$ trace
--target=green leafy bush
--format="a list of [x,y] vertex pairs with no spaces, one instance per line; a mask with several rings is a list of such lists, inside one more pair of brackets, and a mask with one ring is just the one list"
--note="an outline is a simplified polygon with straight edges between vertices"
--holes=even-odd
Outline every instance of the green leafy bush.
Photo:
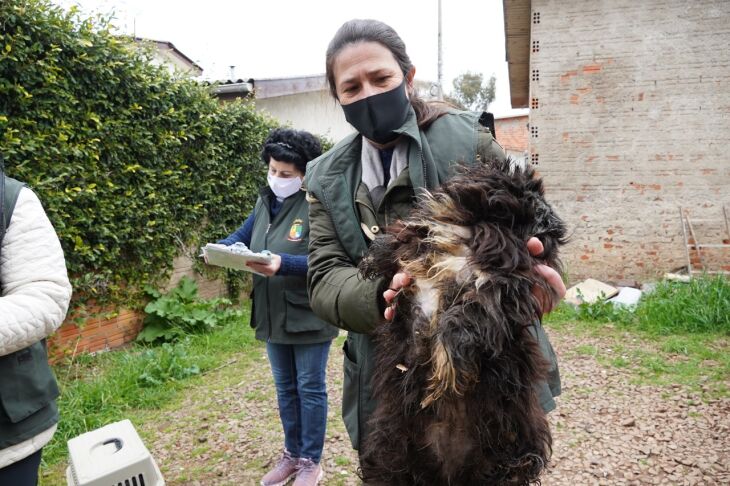
[[231,301],[227,299],[201,299],[198,295],[198,288],[196,282],[188,277],[183,277],[176,288],[164,295],[149,287],[148,292],[153,299],[145,308],[146,315],[143,325],[143,329],[137,337],[138,341],[150,343],[176,341],[190,334],[209,332],[228,323],[242,320],[243,312],[231,307]]
[[185,347],[181,346],[176,346],[169,343],[163,343],[161,352],[157,353],[152,350],[148,350],[144,351],[142,360],[147,362],[143,372],[138,376],[138,384],[143,387],[160,386],[167,382],[181,380],[200,373],[200,367],[196,364],[189,363],[189,358]]
[[3,0],[0,5],[0,151],[5,155],[7,174],[25,182],[37,192],[61,240],[73,286],[79,294],[100,303],[136,301],[143,285],[163,282],[177,253],[207,240],[215,240],[237,228],[253,206],[258,188],[265,184],[265,173],[259,158],[261,144],[275,123],[256,112],[250,102],[220,103],[201,84],[172,74],[150,62],[150,53],[127,38],[113,35],[104,18],[82,19],[76,11],[65,12],[46,0]]

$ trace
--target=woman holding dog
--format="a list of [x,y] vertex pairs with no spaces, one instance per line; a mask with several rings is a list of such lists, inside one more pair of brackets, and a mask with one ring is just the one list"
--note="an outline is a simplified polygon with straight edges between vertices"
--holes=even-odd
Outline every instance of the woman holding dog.
[[[353,447],[359,450],[368,419],[375,406],[371,391],[373,345],[369,333],[393,317],[393,309],[389,305],[399,289],[409,284],[410,277],[400,272],[391,281],[362,279],[358,274],[357,264],[366,252],[370,241],[390,224],[408,215],[420,190],[435,188],[449,177],[451,166],[457,161],[500,159],[506,157],[488,129],[479,124],[480,114],[453,110],[446,105],[426,103],[418,97],[413,85],[415,69],[398,34],[384,23],[373,20],[351,20],[342,26],[331,41],[326,54],[326,73],[331,93],[341,106],[348,121],[357,130],[311,164],[305,182],[309,207],[310,233],[308,283],[312,310],[323,319],[349,332],[345,345],[345,378],[343,396],[343,416]],[[538,391],[541,404],[547,412],[556,406],[552,398],[560,393],[560,382],[555,355],[541,326],[536,326],[538,342],[551,365],[549,380]],[[558,297],[564,296],[565,288],[559,275],[547,266],[536,266],[535,271],[548,281]],[[527,244],[532,255],[542,254],[542,244],[534,237]],[[543,309],[548,312],[556,298],[542,295]]]

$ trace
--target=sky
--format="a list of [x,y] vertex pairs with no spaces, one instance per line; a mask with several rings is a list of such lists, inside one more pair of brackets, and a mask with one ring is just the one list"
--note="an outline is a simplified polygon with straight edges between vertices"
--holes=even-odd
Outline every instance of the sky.
[[[229,79],[233,65],[235,78],[265,78],[316,74],[323,73],[326,47],[340,25],[351,18],[374,18],[385,22],[395,29],[404,40],[419,79],[436,82],[438,61],[438,0],[367,0],[359,2],[343,0],[52,0],[65,8],[76,4],[84,14],[100,13],[114,16],[113,24],[121,33],[170,42],[204,69],[203,77],[207,79]],[[505,60],[502,0],[442,0],[443,85],[445,93],[451,93],[453,79],[467,71],[483,73],[486,79],[493,74],[497,77],[496,100],[488,107],[497,117],[526,112],[510,109],[507,64]]]

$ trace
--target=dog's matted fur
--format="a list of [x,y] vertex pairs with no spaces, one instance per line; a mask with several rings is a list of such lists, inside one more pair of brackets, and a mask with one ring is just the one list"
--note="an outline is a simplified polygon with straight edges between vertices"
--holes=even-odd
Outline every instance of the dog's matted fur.
[[[373,386],[377,402],[361,452],[361,476],[367,485],[519,485],[537,482],[551,455],[551,437],[548,422],[536,395],[535,384],[545,379],[547,364],[534,337],[534,326],[539,325],[540,304],[532,291],[534,285],[541,287],[545,295],[554,298],[552,289],[534,270],[535,263],[545,263],[559,270],[558,247],[565,242],[565,226],[545,200],[542,182],[532,170],[507,161],[460,167],[456,176],[419,200],[410,218],[399,222],[375,240],[359,267],[366,278],[385,276],[388,280],[401,269],[413,277],[413,283],[398,293],[394,321],[379,326],[375,333],[376,359]],[[540,239],[546,249],[540,259],[530,256],[525,242],[533,235]]]

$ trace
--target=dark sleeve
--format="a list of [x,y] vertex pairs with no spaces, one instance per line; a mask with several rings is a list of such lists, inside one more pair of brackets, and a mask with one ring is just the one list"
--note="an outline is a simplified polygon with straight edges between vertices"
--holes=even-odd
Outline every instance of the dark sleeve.
[[238,229],[233,233],[227,237],[218,241],[217,244],[231,245],[237,242],[241,242],[248,246],[250,246],[255,219],[255,214],[253,211]]
[[280,254],[281,260],[281,266],[276,275],[285,276],[297,276],[306,277],[308,268],[307,255],[295,255],[282,253]]
[[384,303],[382,296],[389,282],[382,278],[375,280],[366,280],[360,276],[357,266],[351,261],[338,238],[332,221],[323,204],[308,192],[310,229],[309,252],[309,266],[307,280],[312,310],[322,319],[339,328],[360,333],[369,333],[380,323],[384,321],[383,313]]

